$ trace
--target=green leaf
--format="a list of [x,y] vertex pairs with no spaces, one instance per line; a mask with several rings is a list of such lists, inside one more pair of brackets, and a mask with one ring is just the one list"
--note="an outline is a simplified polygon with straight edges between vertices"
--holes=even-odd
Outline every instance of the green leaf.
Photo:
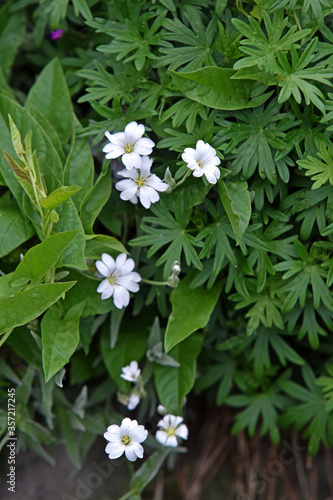
[[29,249],[11,277],[10,281],[15,287],[15,282],[18,280],[24,280],[27,284],[30,280],[30,285],[34,285],[39,283],[48,271],[56,265],[63,251],[64,251],[77,235],[77,231],[69,231],[67,232],[55,234],[50,237],[41,243]]
[[6,255],[30,238],[34,235],[34,229],[21,212],[15,200],[10,195],[8,190],[0,199],[0,258]]
[[20,11],[12,12],[12,4],[6,2],[0,12],[0,66],[5,76],[7,77],[15,58],[16,52],[21,43],[23,42],[25,29],[25,18],[24,11]]
[[0,335],[11,329],[28,323],[39,316],[54,303],[68,290],[76,283],[74,282],[68,282],[62,283],[43,284],[32,287],[27,290],[15,293],[11,296],[0,299],[0,310],[7,313],[0,316]]
[[40,201],[40,205],[44,208],[50,211],[56,208],[63,203],[69,199],[74,194],[81,189],[79,186],[72,185],[70,186],[62,186],[58,188],[51,193]]
[[174,346],[199,329],[204,328],[207,324],[218,299],[222,288],[222,283],[217,283],[211,289],[205,290],[202,286],[191,290],[190,285],[193,278],[192,276],[188,276],[181,280],[177,288],[172,291],[170,298],[172,305],[172,312],[169,318],[166,330],[165,339],[165,351],[169,352]]
[[162,449],[157,451],[147,459],[144,463],[135,473],[132,478],[130,482],[130,489],[136,494],[141,493],[146,486],[152,481],[158,472],[171,450],[170,447],[165,447]]
[[79,269],[86,270],[87,268],[84,254],[85,248],[85,236],[81,221],[76,208],[71,198],[68,202],[63,204],[58,207],[57,212],[59,216],[59,220],[53,227],[54,232],[58,233],[68,231],[73,229],[79,231],[76,237],[64,251],[61,265],[67,267],[72,267]]
[[[134,325],[127,324],[126,329],[122,323],[121,331],[114,349],[110,347],[110,333],[108,328],[103,330],[101,341],[101,351],[105,365],[111,377],[121,390],[126,390],[127,384],[120,376],[123,367],[127,365],[134,360],[139,361],[144,356],[146,349],[146,337],[141,334]],[[128,330],[132,327],[132,331]]]
[[96,219],[98,215],[101,211],[103,207],[109,199],[111,192],[111,177],[109,173],[109,168],[105,166],[102,170],[101,174],[92,188],[88,193],[84,199],[81,206],[81,218],[82,224],[86,233],[89,234],[93,233],[93,226]]
[[176,345],[170,352],[170,356],[179,363],[180,367],[164,366],[154,363],[154,372],[156,389],[160,402],[171,414],[180,415],[184,397],[189,393],[193,386],[195,381],[196,367],[196,360],[201,350],[202,343],[203,339],[202,335],[195,334]]
[[60,308],[56,305],[52,306],[46,313],[41,321],[41,325],[43,352],[43,364],[45,376],[45,382],[48,382],[52,376],[56,373],[67,363],[77,347],[79,340],[79,321],[86,302],[82,302],[69,309],[63,319]]
[[248,189],[247,181],[235,182],[224,182],[222,179],[218,184],[219,192],[222,203],[230,221],[234,233],[236,238],[236,243],[239,244],[246,229],[249,223],[251,215],[251,198]]
[[121,242],[115,238],[107,235],[103,235],[86,235],[86,243],[85,254],[86,258],[96,259],[100,259],[103,252],[109,253],[113,257],[121,253],[128,253],[128,252]]
[[235,70],[211,66],[187,73],[178,73],[170,70],[171,75],[178,89],[187,97],[204,105],[215,109],[228,110],[235,110],[256,107],[264,103],[270,96],[272,92],[258,96],[252,97],[251,95],[255,88],[255,82],[250,80],[236,80],[231,78],[237,73]]
[[43,69],[29,92],[26,103],[27,108],[31,104],[41,112],[49,121],[53,125],[61,140],[67,142],[71,133],[71,126],[73,118],[73,112],[72,103],[64,74],[59,60],[55,58]]

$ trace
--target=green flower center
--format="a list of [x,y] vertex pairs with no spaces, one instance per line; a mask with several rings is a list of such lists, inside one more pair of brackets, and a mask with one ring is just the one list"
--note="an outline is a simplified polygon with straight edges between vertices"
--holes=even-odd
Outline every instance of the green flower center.
[[135,147],[131,144],[126,144],[125,148],[124,146],[125,153],[129,153],[133,152],[134,148]]
[[123,436],[121,440],[122,444],[125,444],[123,445],[128,446],[130,444],[131,440],[129,437],[130,436]]
[[114,276],[110,275],[112,276],[110,276],[107,278],[109,282],[111,285],[115,285],[116,284],[116,280]]
[[204,167],[203,166],[203,164],[201,160],[197,160],[197,163],[200,168]]
[[175,436],[176,434],[176,430],[173,428],[169,428],[165,429],[165,431],[168,437]]

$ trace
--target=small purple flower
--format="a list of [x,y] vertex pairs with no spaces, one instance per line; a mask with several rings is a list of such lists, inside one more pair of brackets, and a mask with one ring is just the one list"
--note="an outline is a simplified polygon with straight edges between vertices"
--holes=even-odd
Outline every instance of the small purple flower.
[[50,33],[50,39],[52,40],[56,40],[62,37],[62,36],[64,32],[64,30],[60,29],[56,29],[58,30],[52,31]]

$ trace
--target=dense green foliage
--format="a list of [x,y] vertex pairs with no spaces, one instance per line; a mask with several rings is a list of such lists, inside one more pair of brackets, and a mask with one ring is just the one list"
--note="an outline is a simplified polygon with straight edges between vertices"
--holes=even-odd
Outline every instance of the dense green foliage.
[[[2,351],[2,398],[7,398],[7,388],[16,385],[18,446],[29,446],[50,461],[52,445],[58,436],[64,436],[71,459],[78,466],[95,438],[126,411],[121,402],[131,385],[120,377],[121,369],[135,359],[141,364],[145,392],[134,418],[154,415],[159,402],[172,414],[186,416],[185,396],[191,392],[205,393],[207,403],[237,407],[233,433],[246,429],[251,437],[257,429],[278,444],[282,429],[293,425],[307,439],[309,454],[316,455],[320,444],[333,447],[333,109],[332,79],[333,75],[333,0],[265,0],[230,1],[166,0],[46,0],[11,0],[0,10],[0,269],[0,328]],[[214,147],[221,161],[221,176],[216,186],[192,175],[148,209],[121,200],[112,180],[114,170],[101,152],[105,131],[120,132],[132,121],[145,124],[148,136],[155,142],[153,171],[163,180],[167,166],[177,183],[189,171],[180,155],[200,139]],[[174,260],[182,265],[177,288],[143,283],[125,311],[116,309],[111,299],[101,301],[93,263],[105,252],[115,257],[122,252],[130,253],[141,276],[148,281],[167,281]],[[146,466],[130,487],[139,494],[168,454],[157,450],[154,473]],[[8,413],[0,410],[4,446]],[[49,30],[64,29],[62,38],[49,40]],[[156,449],[161,447],[151,439],[147,445]]]

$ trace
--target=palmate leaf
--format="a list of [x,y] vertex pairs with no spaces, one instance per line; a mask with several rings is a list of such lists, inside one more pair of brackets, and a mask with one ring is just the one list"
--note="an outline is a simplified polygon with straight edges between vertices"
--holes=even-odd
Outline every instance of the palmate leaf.
[[299,166],[307,170],[305,175],[311,177],[311,181],[315,181],[311,189],[317,189],[328,181],[333,186],[333,144],[328,148],[323,142],[320,147],[320,152],[317,153],[321,160],[318,159],[311,156],[308,156],[306,160],[298,160],[297,162]]
[[333,71],[330,69],[324,69],[323,66],[317,66],[306,68],[313,58],[317,45],[318,39],[314,38],[304,51],[299,59],[297,53],[295,46],[291,46],[291,64],[288,60],[287,56],[281,52],[277,52],[278,61],[271,61],[266,64],[266,68],[278,75],[281,80],[279,84],[281,88],[278,100],[281,103],[287,101],[292,94],[296,102],[300,104],[303,96],[307,105],[311,102],[325,114],[325,110],[324,95],[320,89],[312,83],[313,81],[322,83],[329,86],[333,85],[329,79],[333,77]]
[[169,276],[172,263],[177,260],[181,262],[183,252],[187,265],[193,265],[196,269],[203,270],[202,265],[194,247],[202,246],[201,242],[197,242],[194,236],[189,233],[187,227],[193,207],[189,207],[183,215],[179,207],[175,206],[175,219],[167,209],[164,203],[160,201],[158,206],[152,206],[151,210],[155,215],[155,217],[145,217],[143,221],[148,222],[153,226],[141,225],[142,229],[147,235],[137,237],[129,242],[133,246],[151,246],[147,253],[148,258],[155,254],[159,249],[168,244],[171,243],[157,261],[156,266],[165,263],[164,270],[164,280]]
[[232,428],[232,433],[235,434],[247,428],[250,436],[253,436],[257,427],[259,418],[262,417],[262,423],[260,433],[263,437],[268,431],[272,440],[276,445],[279,441],[280,437],[278,426],[278,410],[284,410],[290,400],[287,396],[280,394],[280,388],[278,384],[279,380],[267,389],[254,394],[248,394],[229,396],[225,402],[231,406],[240,407],[247,407],[236,415],[236,422]]
[[248,67],[257,66],[261,69],[267,68],[267,63],[274,62],[278,51],[287,52],[292,46],[299,47],[296,43],[312,31],[308,29],[297,31],[297,26],[293,26],[284,36],[283,34],[289,21],[287,17],[283,19],[284,11],[280,9],[274,14],[272,22],[270,17],[264,9],[262,12],[267,35],[263,32],[259,22],[248,16],[249,25],[238,19],[233,19],[232,21],[237,30],[243,34],[246,38],[241,41],[241,51],[249,56],[244,57],[235,63],[234,69],[239,69]]
[[307,388],[296,383],[290,380],[280,380],[279,384],[285,393],[293,397],[297,403],[287,408],[285,413],[281,418],[281,423],[287,425],[295,425],[296,431],[306,427],[303,437],[309,438],[308,450],[310,455],[315,455],[318,450],[321,440],[327,448],[333,446],[333,412],[331,408],[327,409],[327,402],[322,391],[317,385],[315,376],[309,365],[305,365],[302,369],[303,378]]

